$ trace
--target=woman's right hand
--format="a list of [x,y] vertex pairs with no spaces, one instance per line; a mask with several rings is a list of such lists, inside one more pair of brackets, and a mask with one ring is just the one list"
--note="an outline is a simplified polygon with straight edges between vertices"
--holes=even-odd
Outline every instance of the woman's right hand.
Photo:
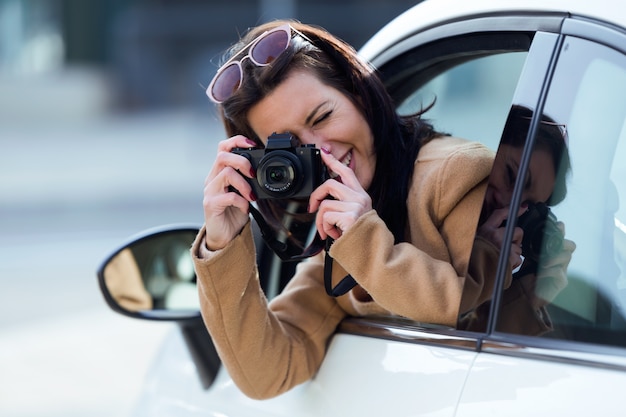
[[205,181],[203,202],[204,218],[206,227],[205,244],[209,250],[218,250],[223,248],[238,235],[249,219],[249,203],[256,200],[251,187],[244,176],[251,178],[255,177],[250,161],[243,156],[230,152],[235,148],[239,147],[243,148],[258,147],[255,142],[241,135],[237,135],[220,142],[215,162]]
[[[491,242],[501,250],[504,240],[505,228],[502,223],[508,218],[509,207],[504,207],[493,211],[486,221],[477,229],[477,234]],[[511,248],[509,254],[509,262],[513,271],[522,264],[522,248],[523,230],[519,227],[515,227],[511,244]],[[526,211],[526,207],[522,207],[518,213],[518,217]]]

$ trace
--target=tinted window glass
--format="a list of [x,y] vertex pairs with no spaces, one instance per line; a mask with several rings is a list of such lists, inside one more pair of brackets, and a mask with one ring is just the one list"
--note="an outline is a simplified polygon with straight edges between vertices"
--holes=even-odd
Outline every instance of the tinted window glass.
[[[504,285],[506,296],[515,298],[520,282],[512,283],[513,268],[517,270],[521,259],[521,229],[517,234],[515,244],[502,245],[506,237],[509,212],[527,138],[534,114],[530,106],[514,105],[502,104],[506,109],[504,120],[500,121],[504,129],[500,130],[498,138],[499,143],[488,183],[473,246],[459,311],[460,315],[458,326],[461,329],[483,332],[488,328],[491,304],[499,266],[501,247],[511,247],[510,259],[503,260],[506,274]],[[513,98],[514,102],[529,101],[537,101],[557,40],[554,34],[537,33],[534,37],[533,42]],[[545,172],[539,159],[539,165],[533,164],[532,184],[527,187],[525,200],[537,203],[541,202],[545,203],[550,197],[551,191],[545,187],[536,187],[543,182],[539,180]],[[563,143],[560,127],[553,121],[546,118],[541,126],[547,137],[551,143]],[[474,122],[475,125],[491,124],[491,119],[478,117]],[[536,318],[532,308],[525,307],[526,313]],[[538,330],[533,328],[524,332],[537,334]],[[513,309],[513,316],[520,314]]]
[[563,202],[554,207],[554,214],[565,223],[566,236],[577,244],[567,270],[567,284],[548,307],[554,331],[546,335],[561,338],[626,346],[626,324],[623,307],[626,300],[626,249],[625,245],[626,197],[626,56],[602,45],[571,37],[566,39],[546,104],[545,111],[554,115],[566,125],[572,168],[571,176],[567,183],[567,195]]
[[527,52],[510,52],[478,57],[468,62],[463,61],[439,74],[418,89],[400,104],[398,112],[405,114],[416,112],[436,100],[435,106],[426,113],[425,117],[431,120],[437,129],[455,136],[481,142],[495,150],[499,141],[504,123]]
[[[512,187],[511,180],[518,180],[522,206],[518,212],[506,269],[507,274],[499,303],[496,331],[612,345],[626,346],[626,323],[623,306],[626,301],[626,233],[626,170],[623,162],[626,158],[626,57],[615,50],[577,38],[567,38],[562,49],[542,116],[537,117],[529,106],[513,106],[495,162],[490,185],[500,183],[499,191],[487,192],[486,205],[499,199]],[[485,268],[487,256],[495,247],[491,242],[474,248],[472,269]],[[529,130],[534,138],[533,149],[524,159],[514,143],[525,142]],[[488,301],[464,319],[485,320],[490,310]],[[523,172],[515,172],[519,166],[528,166]]]

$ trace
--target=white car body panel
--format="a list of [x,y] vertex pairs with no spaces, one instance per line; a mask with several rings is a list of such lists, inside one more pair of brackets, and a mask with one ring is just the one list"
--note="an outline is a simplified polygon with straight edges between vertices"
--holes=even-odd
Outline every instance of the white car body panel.
[[[552,0],[548,2],[540,0],[473,0],[469,2],[454,0],[425,0],[394,19],[373,36],[359,51],[364,59],[372,60],[384,51],[411,35],[437,26],[441,24],[461,19],[465,19],[469,16],[479,16],[497,15],[504,12],[517,12],[521,14],[559,12],[567,11],[572,14],[603,20],[622,26],[626,26],[626,3],[620,0]],[[622,12],[608,13],[617,9]]]
[[456,416],[463,417],[492,415],[497,416],[544,417],[553,416],[623,416],[626,412],[626,405],[624,401],[624,388],[626,381],[625,372],[584,366],[574,366],[570,364],[504,356],[491,354],[480,354],[473,367],[465,388]]
[[334,336],[323,364],[314,378],[275,398],[267,400],[254,400],[247,397],[237,388],[225,369],[221,369],[216,379],[208,390],[203,390],[195,372],[195,366],[178,331],[174,331],[167,338],[146,380],[145,389],[133,415],[138,416],[182,417],[187,416],[250,416],[259,417],[282,416],[345,416],[349,415],[370,416],[452,416],[469,371],[477,353],[456,349],[445,349],[410,343],[342,334]]

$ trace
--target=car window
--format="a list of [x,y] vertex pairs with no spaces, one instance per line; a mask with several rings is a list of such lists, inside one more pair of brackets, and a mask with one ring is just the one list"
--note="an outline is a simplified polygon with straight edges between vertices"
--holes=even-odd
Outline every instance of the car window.
[[[534,264],[533,269],[522,275],[519,269],[513,273],[510,281],[506,282],[500,298],[496,327],[497,331],[600,344],[626,346],[626,321],[623,307],[626,300],[626,228],[626,134],[626,57],[618,51],[580,38],[568,37],[564,42],[541,117],[533,113],[533,121],[537,121],[535,139],[524,181],[550,183],[552,190],[544,214],[535,216],[533,225],[517,223],[524,231],[524,240],[534,247],[526,251],[523,243],[524,265]],[[566,146],[553,161],[561,169],[547,169],[551,162],[545,162],[543,173],[532,172],[533,156],[541,150],[540,135],[545,131],[553,131],[553,139],[559,136]],[[522,191],[521,203],[533,207],[533,201],[525,199]]]
[[[523,32],[498,32],[476,33],[443,39],[408,50],[383,65],[379,70],[382,78],[396,103],[399,114],[412,114],[428,108],[423,117],[433,124],[436,130],[454,136],[482,143],[496,152],[505,122],[536,33]],[[430,327],[429,323],[420,323],[420,326]]]
[[536,32],[478,32],[441,39],[409,49],[380,67],[379,72],[389,91],[396,102],[399,114],[412,114],[432,105],[423,117],[431,122],[437,130],[454,136],[482,142],[495,151],[519,79]]
[[544,110],[556,116],[566,125],[572,169],[571,176],[568,180],[566,198],[554,208],[555,215],[565,223],[566,235],[577,244],[567,271],[567,284],[550,305],[550,313],[554,331],[547,334],[553,337],[599,343],[626,345],[626,324],[623,307],[626,302],[624,228],[626,221],[626,101],[626,56],[610,48],[571,36],[565,40]]
[[437,75],[405,99],[398,107],[400,114],[407,114],[415,112],[435,101],[434,106],[423,116],[431,121],[437,129],[451,135],[481,142],[496,150],[511,101],[528,52],[501,52],[485,56],[480,55],[469,61],[462,61],[458,64]]

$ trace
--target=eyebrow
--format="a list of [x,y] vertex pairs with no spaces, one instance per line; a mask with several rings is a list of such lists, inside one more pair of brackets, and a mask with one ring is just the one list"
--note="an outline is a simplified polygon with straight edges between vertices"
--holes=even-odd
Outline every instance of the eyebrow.
[[320,108],[326,104],[326,102],[323,102],[320,104],[311,111],[309,115],[306,119],[305,121],[306,125],[309,125],[318,112]]

